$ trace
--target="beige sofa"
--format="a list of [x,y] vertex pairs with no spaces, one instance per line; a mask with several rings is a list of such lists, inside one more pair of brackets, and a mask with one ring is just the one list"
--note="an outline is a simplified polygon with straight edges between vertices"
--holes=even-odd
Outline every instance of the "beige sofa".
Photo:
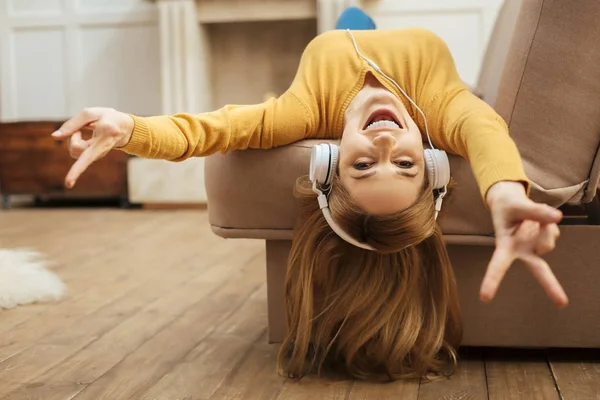
[[[598,152],[600,141],[600,26],[596,23],[600,12],[600,3],[596,0],[578,0],[576,7],[565,0],[524,0],[517,3],[509,0],[500,16],[485,59],[479,89],[481,96],[496,108],[509,125],[511,134],[521,150],[528,174],[534,183],[532,197],[564,209],[569,214],[561,227],[562,235],[555,250],[547,258],[570,298],[570,305],[561,311],[555,308],[530,273],[518,264],[510,270],[493,302],[484,305],[478,298],[480,284],[493,251],[493,230],[489,214],[481,199],[468,162],[458,157],[451,157],[452,173],[458,184],[455,194],[445,205],[445,211],[440,220],[457,276],[465,330],[463,345],[527,347],[600,347],[600,292],[600,229],[593,209],[600,171]],[[279,343],[285,331],[284,290],[285,269],[296,211],[292,191],[295,178],[308,172],[311,141],[304,141],[268,151],[252,150],[208,157],[206,164],[206,188],[208,196],[210,223],[215,234],[227,238],[252,238],[266,242],[266,273],[268,288],[269,341]]]

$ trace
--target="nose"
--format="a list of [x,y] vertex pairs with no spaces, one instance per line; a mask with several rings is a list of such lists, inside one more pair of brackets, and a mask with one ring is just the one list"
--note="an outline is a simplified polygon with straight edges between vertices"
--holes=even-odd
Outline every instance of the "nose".
[[388,132],[384,132],[380,134],[373,138],[373,144],[378,147],[384,148],[388,148],[388,149],[394,146],[396,142],[396,138]]

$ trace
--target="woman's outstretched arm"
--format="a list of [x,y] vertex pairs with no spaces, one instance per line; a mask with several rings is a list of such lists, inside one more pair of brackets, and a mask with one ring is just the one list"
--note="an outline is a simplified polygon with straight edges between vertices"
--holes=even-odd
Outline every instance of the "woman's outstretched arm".
[[481,196],[484,200],[491,186],[500,181],[513,181],[522,183],[528,193],[529,184],[517,146],[510,136],[506,124],[494,109],[473,93],[460,77],[448,46],[440,37],[431,32],[423,31],[420,40],[419,72],[415,86],[415,95],[427,118],[427,123],[434,145],[451,153],[457,154],[469,161],[479,187]]
[[[65,185],[69,188],[73,186],[78,178],[90,165],[113,149],[117,149],[139,157],[177,161],[235,150],[242,150],[250,148],[266,149],[291,143],[307,136],[311,128],[311,123],[303,104],[290,90],[278,98],[273,98],[259,104],[242,106],[234,105],[226,106],[216,111],[198,114],[181,114],[144,117],[136,116],[108,108],[91,108],[85,109],[64,123],[52,136],[57,139],[69,139],[69,152],[77,160],[67,175]],[[86,129],[92,131],[92,138],[84,141],[81,132]]]
[[225,153],[233,150],[258,149],[266,149],[290,143],[306,136],[310,127],[303,105],[293,92],[289,91],[278,98],[272,98],[262,103],[254,105],[227,105],[215,111],[199,114],[189,114],[183,113],[172,115],[145,117],[131,116],[134,123],[130,140],[120,149],[130,154],[145,158],[154,158],[172,161],[180,161],[192,157],[202,157],[217,153]]

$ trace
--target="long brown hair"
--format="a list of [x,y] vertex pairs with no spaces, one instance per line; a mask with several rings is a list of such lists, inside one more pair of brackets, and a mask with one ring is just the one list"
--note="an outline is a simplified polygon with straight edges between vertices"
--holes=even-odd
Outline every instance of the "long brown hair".
[[300,203],[300,213],[288,262],[286,283],[287,332],[280,351],[278,363],[281,373],[294,379],[313,372],[320,373],[324,367],[342,371],[357,379],[389,380],[424,377],[431,373],[451,372],[456,363],[456,348],[462,338],[462,332],[456,283],[440,229],[434,218],[433,192],[427,180],[415,204],[394,215],[378,216],[368,215],[354,203],[336,176],[328,198],[332,217],[346,232],[376,248],[376,252],[358,248],[342,240],[331,229],[320,211],[309,181],[304,177],[297,181],[295,194]]

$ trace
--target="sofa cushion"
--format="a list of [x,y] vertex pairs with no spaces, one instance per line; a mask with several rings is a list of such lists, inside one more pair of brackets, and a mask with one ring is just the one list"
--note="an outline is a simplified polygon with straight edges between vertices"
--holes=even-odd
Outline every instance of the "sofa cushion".
[[[218,154],[207,157],[205,165],[205,182],[208,199],[209,220],[214,232],[222,237],[233,238],[256,238],[274,240],[290,240],[298,209],[293,196],[294,183],[298,177],[308,174],[311,150],[313,145],[321,142],[308,140],[269,150],[248,150],[232,152],[225,155]],[[457,184],[452,196],[445,201],[439,220],[444,233],[448,235],[492,235],[493,228],[488,211],[481,198],[468,162],[459,157],[450,156],[452,175]]]

